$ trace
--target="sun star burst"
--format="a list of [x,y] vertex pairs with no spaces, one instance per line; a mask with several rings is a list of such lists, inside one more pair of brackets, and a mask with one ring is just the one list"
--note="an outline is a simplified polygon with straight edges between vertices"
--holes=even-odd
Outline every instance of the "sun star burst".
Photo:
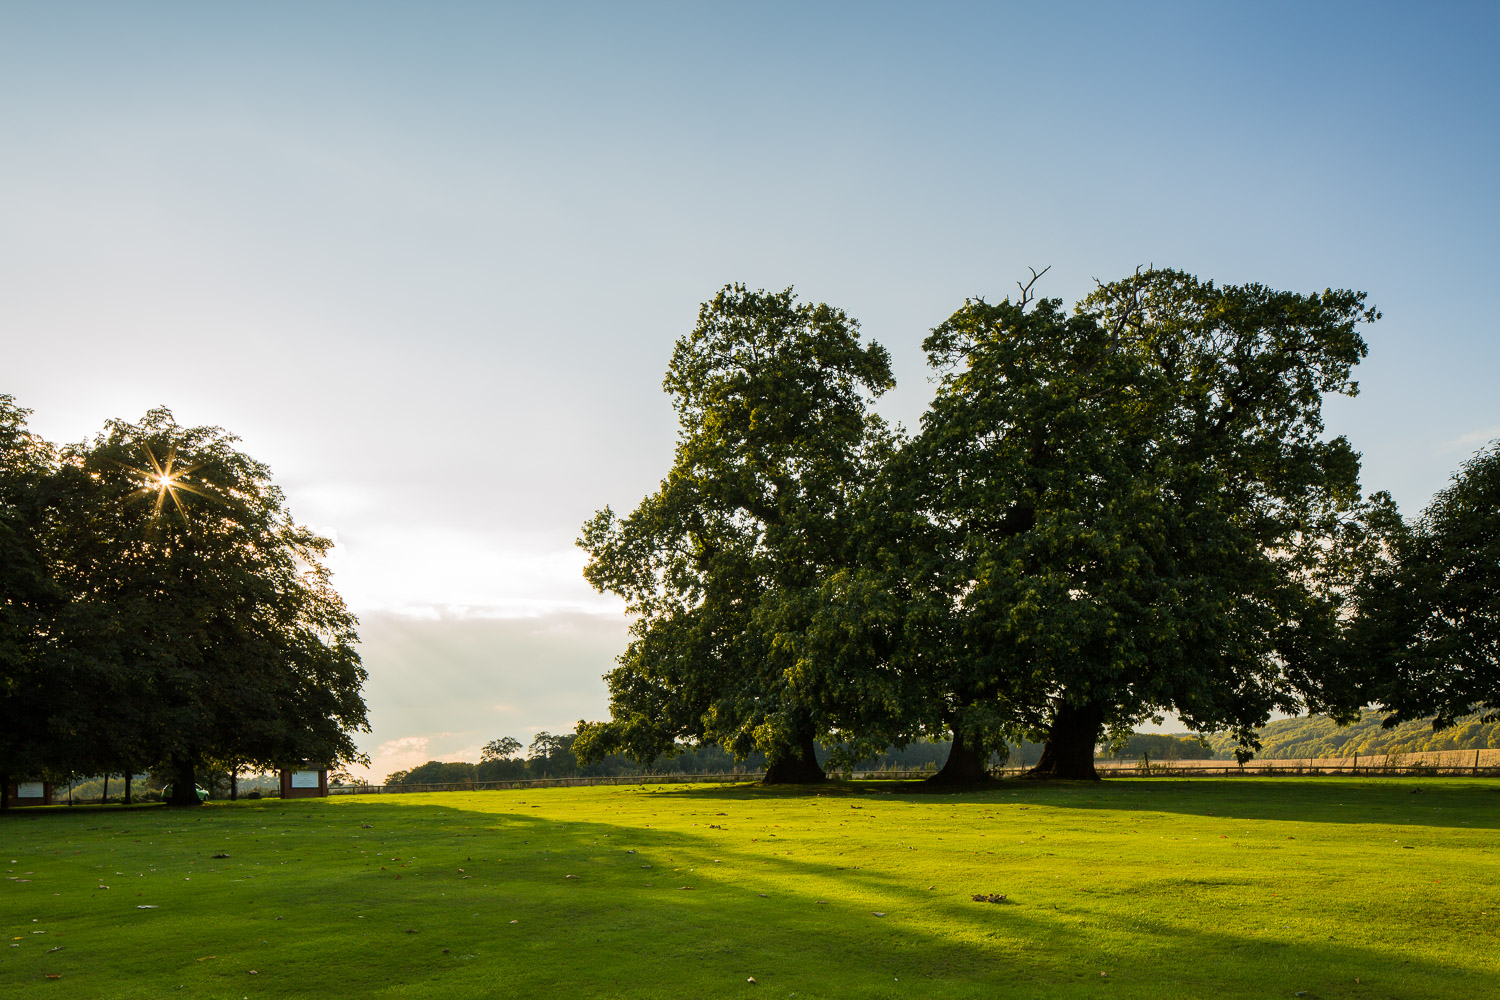
[[178,466],[175,446],[168,449],[164,462],[158,460],[149,444],[142,443],[142,448],[150,467],[145,469],[126,465],[128,470],[141,476],[144,481],[142,488],[144,494],[154,494],[152,509],[152,521],[159,519],[169,498],[185,525],[189,523],[187,512],[179,496],[179,490],[207,497],[208,493],[184,478],[203,465]]

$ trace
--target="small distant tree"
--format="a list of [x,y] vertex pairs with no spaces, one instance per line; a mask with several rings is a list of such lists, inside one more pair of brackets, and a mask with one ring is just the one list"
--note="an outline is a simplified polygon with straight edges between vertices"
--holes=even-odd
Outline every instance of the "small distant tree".
[[483,749],[480,762],[476,769],[477,778],[482,781],[517,780],[525,777],[528,763],[518,756],[524,745],[520,741],[510,736],[506,736],[489,742]]
[[543,731],[537,734],[528,749],[528,771],[539,777],[560,777],[576,775],[579,764],[573,752],[573,744],[577,738],[576,734],[553,734]]
[[408,785],[429,784],[455,784],[475,781],[477,777],[475,764],[466,762],[451,762],[429,761],[407,772],[398,772],[401,776],[399,783],[387,778],[387,785],[395,783]]
[[509,736],[505,736],[487,743],[484,747],[481,754],[481,763],[506,760],[514,757],[522,749],[523,745],[519,740]]

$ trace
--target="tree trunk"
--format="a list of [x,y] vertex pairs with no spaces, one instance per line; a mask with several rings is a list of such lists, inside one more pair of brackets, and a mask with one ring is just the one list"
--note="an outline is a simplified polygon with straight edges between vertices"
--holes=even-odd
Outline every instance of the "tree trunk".
[[11,775],[7,769],[0,769],[0,812],[9,811],[10,785]]
[[108,793],[109,775],[107,772],[103,777],[103,789],[100,802],[101,805],[107,804]]
[[197,806],[201,803],[196,793],[195,770],[194,763],[191,758],[185,755],[173,756],[171,762],[173,778],[172,787],[172,794],[168,804],[175,807],[182,806]]
[[809,724],[801,728],[795,745],[781,748],[773,755],[768,753],[767,771],[763,780],[765,784],[806,784],[826,781],[827,777],[817,760],[812,726]]
[[238,770],[236,766],[230,773],[230,801],[237,801],[237,780]]
[[1037,765],[1026,774],[1027,778],[1086,780],[1099,780],[1094,765],[1095,748],[1102,734],[1105,709],[1103,703],[1091,702],[1079,707],[1063,701],[1058,707],[1048,732],[1042,755]]
[[989,781],[988,754],[984,748],[966,741],[960,728],[955,725],[951,749],[943,768],[926,781],[933,785],[974,785]]
[[124,776],[125,784],[125,788],[123,800],[123,804],[127,806],[131,804],[132,799],[131,794],[133,773],[132,773],[133,767],[128,767]]

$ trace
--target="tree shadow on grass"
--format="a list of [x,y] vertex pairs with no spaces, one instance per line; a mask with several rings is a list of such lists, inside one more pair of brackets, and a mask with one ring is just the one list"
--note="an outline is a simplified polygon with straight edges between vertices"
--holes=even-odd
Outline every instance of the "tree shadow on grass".
[[1238,819],[1348,824],[1373,824],[1500,829],[1500,781],[1482,778],[1434,778],[1430,779],[1314,777],[1253,778],[1118,779],[1102,782],[1055,782],[1009,781],[981,789],[938,792],[906,782],[831,782],[825,786],[659,786],[659,793],[687,800],[728,798],[749,801],[827,797],[873,796],[914,804],[945,802],[980,804],[1021,804],[1080,810],[1133,810]]
[[[560,813],[538,793],[475,793],[495,810],[423,796],[371,802],[276,803],[199,813],[185,830],[178,814],[160,812],[160,830],[133,830],[154,837],[175,829],[173,848],[198,861],[230,840],[242,882],[211,881],[195,867],[190,890],[162,858],[163,879],[151,888],[162,909],[137,915],[134,899],[97,901],[122,910],[89,923],[76,887],[38,886],[27,902],[61,910],[44,916],[49,931],[73,921],[79,945],[52,957],[76,995],[156,996],[177,986],[225,995],[252,981],[258,996],[729,996],[758,986],[811,997],[1170,997],[1365,996],[1480,996],[1497,985],[1494,951],[1473,947],[1469,931],[1452,961],[1419,954],[1435,928],[1403,925],[1401,912],[1387,914],[1389,934],[1405,938],[1417,956],[1403,961],[1359,928],[1322,928],[1319,939],[1276,923],[1297,917],[1270,905],[1227,911],[1238,885],[1204,886],[1195,896],[1146,881],[1135,894],[1091,894],[1079,886],[1048,883],[1005,858],[976,862],[967,851],[906,857],[885,844],[875,865],[828,856],[828,842],[751,838],[737,826],[785,817],[734,815],[735,804],[818,797],[672,790],[631,801],[582,803],[577,814]],[[722,829],[644,826],[651,807],[723,805]],[[96,880],[94,858],[81,858],[68,871],[74,880]],[[143,952],[151,959],[130,978],[116,975],[119,964]],[[1008,891],[1005,904],[975,903],[970,891]],[[88,839],[72,824],[58,823],[56,833],[74,845]],[[602,804],[618,808],[615,822],[581,814]],[[104,850],[119,831],[95,830],[95,850]]]

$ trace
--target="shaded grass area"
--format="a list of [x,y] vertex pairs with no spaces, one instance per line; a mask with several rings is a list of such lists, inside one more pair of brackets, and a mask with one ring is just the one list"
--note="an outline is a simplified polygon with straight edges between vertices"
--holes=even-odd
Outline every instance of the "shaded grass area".
[[[181,812],[161,807],[25,810],[0,821],[0,996],[43,990],[56,997],[485,997],[514,994],[548,997],[1200,997],[1500,997],[1500,784],[1479,780],[1297,778],[1002,785],[979,793],[932,794],[898,784],[860,783],[799,791],[740,786],[630,786],[220,804]],[[973,902],[973,894],[1005,895],[1001,904]]]

